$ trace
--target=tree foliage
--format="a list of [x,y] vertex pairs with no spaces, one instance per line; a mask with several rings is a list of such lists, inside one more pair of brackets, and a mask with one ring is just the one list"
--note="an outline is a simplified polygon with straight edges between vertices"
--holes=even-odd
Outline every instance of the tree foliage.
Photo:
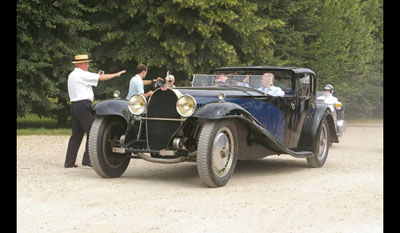
[[88,38],[88,34],[91,30],[91,24],[83,16],[94,11],[76,0],[64,1],[37,0],[33,1],[18,1],[17,8],[17,114],[22,117],[27,113],[32,112],[42,116],[58,117],[60,123],[65,122],[68,113],[67,104],[68,96],[66,84],[66,80],[73,56],[78,53],[88,52],[95,46],[96,42]]
[[20,0],[17,4],[17,113],[20,117],[31,112],[44,116],[58,117],[60,123],[65,123],[69,108],[66,84],[68,74],[73,68],[71,61],[76,54],[87,53],[93,60],[90,67],[93,72],[100,68],[110,73],[127,68],[127,74],[105,83],[100,83],[94,90],[96,99],[108,98],[114,89],[120,89],[123,95],[127,93],[129,78],[134,75],[134,69],[139,62],[149,65],[149,77],[163,76],[168,69],[175,75],[178,85],[189,85],[191,77],[194,73],[204,73],[215,67],[235,65],[271,65],[304,66],[312,69],[318,74],[319,88],[328,83],[335,86],[335,94],[346,106],[348,115],[357,117],[370,116],[382,112],[383,52],[382,0],[345,0],[341,1],[325,0],[305,0],[301,1],[283,0],[264,1],[260,0],[164,0],[120,0],[116,1],[64,0],[55,1],[43,0]]

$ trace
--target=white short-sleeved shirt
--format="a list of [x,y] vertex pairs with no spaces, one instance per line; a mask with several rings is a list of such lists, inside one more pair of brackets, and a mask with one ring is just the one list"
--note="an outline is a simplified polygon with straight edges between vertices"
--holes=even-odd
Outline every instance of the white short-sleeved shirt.
[[260,90],[264,92],[269,95],[282,97],[286,94],[285,93],[280,87],[270,86],[269,88],[261,87],[257,89]]
[[126,98],[128,101],[129,99],[129,98],[135,94],[144,94],[144,84],[142,79],[137,73],[135,76],[131,78],[129,85],[129,89],[128,94]]
[[71,102],[74,102],[82,100],[88,100],[93,101],[94,95],[93,93],[92,86],[97,86],[99,79],[99,74],[93,73],[86,71],[83,70],[79,68],[76,68],[69,74],[68,79],[68,91],[69,97]]
[[319,100],[324,100],[324,103],[328,105],[328,106],[332,112],[334,111],[334,107],[333,105],[338,102],[338,99],[331,94],[327,95],[329,96],[324,95],[317,98]]

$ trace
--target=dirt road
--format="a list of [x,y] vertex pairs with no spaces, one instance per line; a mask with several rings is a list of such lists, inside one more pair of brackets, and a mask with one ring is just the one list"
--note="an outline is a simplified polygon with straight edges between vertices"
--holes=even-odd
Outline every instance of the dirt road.
[[[339,232],[383,232],[383,126],[376,125],[349,126],[341,142],[330,149],[328,159],[324,167],[316,169],[308,168],[306,160],[293,158],[287,155],[273,156],[257,161],[246,161],[238,162],[236,169],[229,183],[222,188],[212,189],[204,187],[198,177],[195,163],[183,163],[171,165],[155,164],[140,160],[132,160],[127,170],[122,177],[115,179],[102,179],[91,168],[79,166],[78,168],[67,169],[63,167],[69,136],[17,136],[17,232],[117,232],[172,232],[280,232],[334,233]],[[80,165],[84,147],[82,143],[77,165]]]

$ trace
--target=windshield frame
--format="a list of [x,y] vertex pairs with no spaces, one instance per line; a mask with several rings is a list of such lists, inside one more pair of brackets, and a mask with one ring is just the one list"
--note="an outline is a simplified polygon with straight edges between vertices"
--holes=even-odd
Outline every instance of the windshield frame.
[[287,70],[282,70],[278,71],[274,70],[262,70],[264,71],[250,72],[248,71],[244,72],[240,72],[236,71],[232,72],[226,71],[216,71],[211,74],[194,74],[192,80],[192,87],[221,86],[231,87],[248,88],[259,91],[258,89],[261,87],[261,79],[264,73],[273,73],[275,77],[274,86],[281,88],[285,92],[285,96],[288,95],[294,95],[296,87],[295,79],[296,75],[294,72]]

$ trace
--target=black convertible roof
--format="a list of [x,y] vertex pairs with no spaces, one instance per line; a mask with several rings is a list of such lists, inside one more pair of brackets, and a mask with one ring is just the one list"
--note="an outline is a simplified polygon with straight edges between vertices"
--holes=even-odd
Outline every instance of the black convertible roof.
[[222,67],[214,69],[210,72],[220,71],[224,71],[241,70],[241,71],[248,70],[285,70],[292,71],[297,74],[298,73],[311,73],[315,75],[315,73],[311,70],[307,68],[296,67],[276,66],[244,66],[240,67]]

